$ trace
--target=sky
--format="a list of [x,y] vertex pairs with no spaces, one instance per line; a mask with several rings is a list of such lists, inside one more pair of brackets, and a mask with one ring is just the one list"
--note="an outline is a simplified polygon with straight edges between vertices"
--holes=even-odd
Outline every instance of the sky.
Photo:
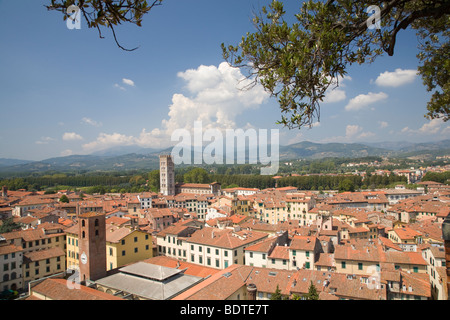
[[[222,57],[221,43],[236,45],[246,33],[255,31],[251,21],[254,13],[270,2],[261,0],[213,0],[165,1],[145,16],[142,26],[122,25],[115,30],[118,38],[123,47],[139,49],[131,52],[124,51],[117,47],[110,31],[105,29],[100,40],[97,30],[88,28],[83,19],[80,29],[69,29],[60,12],[48,10],[43,6],[51,0],[0,0],[0,158],[35,160],[79,154],[89,154],[115,147],[132,146],[157,149],[174,146],[171,135],[175,129],[192,129],[195,121],[201,121],[203,128],[228,129],[279,129],[281,146],[306,141],[322,143],[335,142],[351,143],[393,141],[432,142],[450,138],[450,126],[440,120],[428,120],[424,116],[430,96],[417,73],[417,39],[412,31],[403,31],[399,34],[394,56],[381,56],[372,64],[352,65],[338,88],[328,93],[320,111],[320,120],[311,128],[289,130],[275,123],[282,117],[276,99],[271,97],[259,86],[247,91],[239,90],[241,70],[229,67]],[[300,8],[300,1],[285,1],[289,13]]]

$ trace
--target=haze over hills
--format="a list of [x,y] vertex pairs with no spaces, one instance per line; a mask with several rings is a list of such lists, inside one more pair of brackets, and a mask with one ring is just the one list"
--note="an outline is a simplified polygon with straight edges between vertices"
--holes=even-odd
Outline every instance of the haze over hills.
[[[14,159],[0,159],[0,173],[15,173],[19,172],[26,173],[53,171],[116,171],[145,169],[150,170],[157,169],[159,165],[159,154],[171,154],[172,148],[162,149],[148,149],[136,147],[122,147],[102,151],[87,155],[75,155],[51,158],[40,161],[30,161]],[[370,156],[408,157],[428,154],[433,156],[450,154],[450,140],[443,140],[438,142],[422,143],[397,142],[363,143],[315,143],[306,141],[285,146],[280,146],[280,161],[299,159],[320,159],[329,157],[342,158],[356,158]],[[194,159],[194,151],[192,151],[192,159]]]

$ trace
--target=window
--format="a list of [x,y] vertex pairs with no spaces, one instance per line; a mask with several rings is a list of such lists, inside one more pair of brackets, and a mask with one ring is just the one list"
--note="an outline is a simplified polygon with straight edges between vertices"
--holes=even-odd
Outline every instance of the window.
[[414,273],[418,273],[419,269],[418,271],[418,267],[413,267],[413,271]]
[[310,269],[310,262],[305,262],[305,267],[306,269]]
[[347,262],[343,261],[341,263],[341,268],[344,269],[346,268],[346,263]]
[[307,258],[308,257],[310,256],[310,252],[308,251],[305,252]]
[[134,237],[134,242],[137,242],[138,240],[138,238],[136,237]]
[[138,248],[136,248],[138,247],[134,248],[134,252],[137,253],[138,252]]
[[122,256],[125,256],[126,254],[125,250],[122,251]]
[[358,263],[358,270],[363,270],[363,264],[362,263]]

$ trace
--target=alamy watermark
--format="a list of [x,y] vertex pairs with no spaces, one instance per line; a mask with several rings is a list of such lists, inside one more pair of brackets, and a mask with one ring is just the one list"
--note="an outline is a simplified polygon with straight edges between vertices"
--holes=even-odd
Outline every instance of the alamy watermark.
[[73,266],[69,266],[67,270],[66,271],[67,274],[71,274],[69,275],[66,281],[66,285],[68,289],[72,290],[75,289],[79,289],[81,288],[80,275],[80,270],[78,266],[74,265]]
[[381,29],[381,11],[379,6],[375,5],[371,5],[367,8],[366,12],[371,15],[370,16],[366,21],[367,28],[371,30],[376,29]]
[[66,20],[66,25],[68,29],[81,29],[81,11],[79,7],[75,5],[71,5],[67,8],[67,12],[68,16]]
[[[270,144],[268,144],[269,133],[269,129],[261,129],[257,130],[251,128],[244,131],[243,129],[226,129],[224,135],[221,130],[215,129],[206,129],[203,133],[202,121],[194,121],[193,134],[187,129],[178,129],[174,130],[171,136],[171,142],[179,141],[173,148],[171,154],[175,164],[200,164],[204,163],[209,164],[262,164],[260,175],[272,175],[277,173],[279,168],[279,129],[270,129]],[[210,143],[204,147],[202,143],[206,141]]]

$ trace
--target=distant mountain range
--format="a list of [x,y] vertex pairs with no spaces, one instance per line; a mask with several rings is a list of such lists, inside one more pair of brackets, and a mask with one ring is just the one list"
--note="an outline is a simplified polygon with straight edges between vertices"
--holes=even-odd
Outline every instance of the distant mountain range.
[[[136,147],[120,147],[88,155],[75,155],[52,158],[40,161],[30,161],[14,159],[0,159],[0,173],[5,174],[55,171],[59,172],[76,171],[118,171],[139,169],[150,170],[157,169],[159,165],[159,155],[163,153],[167,154],[171,152],[172,148],[164,149],[147,149]],[[399,142],[359,143],[315,143],[306,141],[286,146],[280,146],[280,160],[309,159],[318,159],[330,157],[343,158],[357,158],[369,156],[379,156],[402,157],[421,156],[425,155],[436,156],[450,154],[450,140],[443,140],[438,142],[422,143]]]

